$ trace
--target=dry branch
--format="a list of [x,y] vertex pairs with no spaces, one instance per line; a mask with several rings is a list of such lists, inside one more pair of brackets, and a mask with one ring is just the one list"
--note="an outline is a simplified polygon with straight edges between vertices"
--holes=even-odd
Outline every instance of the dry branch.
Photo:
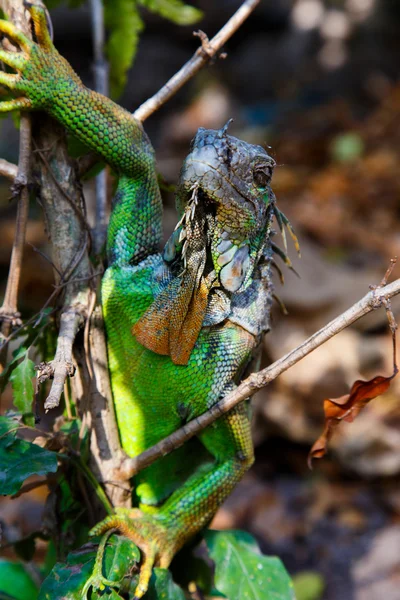
[[[1,329],[3,335],[6,339],[14,326],[20,324],[17,302],[21,274],[23,251],[25,241],[29,204],[28,180],[30,171],[31,155],[31,123],[29,114],[22,113],[20,127],[19,158],[18,167],[12,188],[13,196],[19,196],[17,209],[16,228],[4,300],[0,312],[0,319],[3,323]],[[1,0],[0,7],[22,30],[26,35],[31,36],[30,29],[23,16],[24,10],[22,2],[10,0]],[[12,165],[6,161],[2,161],[2,174],[9,176],[15,172]],[[7,349],[4,345],[1,355],[1,364],[6,362]],[[12,51],[18,50],[6,39],[7,50]]]
[[296,348],[262,371],[253,374],[240,384],[236,389],[206,412],[162,440],[157,444],[134,458],[125,459],[121,464],[120,473],[124,478],[131,477],[154,462],[154,461],[181,446],[189,439],[208,426],[239,403],[249,398],[307,355],[347,327],[368,313],[382,306],[386,307],[388,299],[400,293],[400,278],[390,284],[382,287],[375,287],[358,302],[342,314],[318,331]]
[[[201,41],[201,45],[189,61],[153,96],[144,102],[133,114],[135,118],[143,122],[164,104],[203,67],[213,58],[215,57],[221,48],[238,29],[259,4],[260,0],[246,0],[231,18],[217,34],[210,41],[204,32],[200,31],[194,33]],[[102,159],[95,152],[90,152],[78,159],[79,169],[79,174],[82,177]],[[94,3],[98,0],[91,0]]]
[[[109,96],[109,69],[104,53],[105,38],[104,19],[104,9],[102,0],[91,0],[90,3],[92,26],[93,49],[94,59],[94,72],[95,90],[105,96]],[[99,254],[103,247],[106,241],[107,219],[107,166],[97,175],[95,180],[96,192],[96,198],[95,225],[93,233],[95,254]]]
[[[30,173],[31,153],[31,121],[29,115],[22,112],[20,126],[19,153],[18,167],[3,159],[0,160],[0,174],[12,180],[12,196],[19,197],[17,207],[16,226],[3,305],[0,309],[1,332],[4,337],[2,341],[7,341],[12,328],[21,324],[17,303],[22,264],[23,252],[28,218],[29,202],[28,182]],[[1,0],[0,7],[21,29],[27,36],[31,37],[30,29],[23,16],[23,10],[22,2],[18,3],[11,0]],[[3,343],[0,353],[0,363],[3,367],[7,360],[7,343]],[[3,44],[9,52],[18,50],[8,39],[4,39]]]
[[52,259],[57,290],[64,291],[56,353],[54,359],[48,363],[39,365],[38,381],[42,382],[49,378],[53,379],[51,390],[45,404],[46,411],[58,405],[64,388],[65,379],[74,373],[72,362],[72,349],[77,332],[83,325],[87,316],[91,289],[92,269],[88,253],[88,243],[89,235],[84,213],[81,189],[74,162],[68,155],[64,129],[53,120],[45,115],[38,115],[34,121],[35,161],[35,175],[40,187],[40,196],[45,218],[47,232],[52,243]]
[[90,377],[90,409],[89,413],[91,421],[91,469],[104,485],[106,493],[114,506],[129,508],[132,504],[131,486],[129,480],[113,482],[116,463],[122,460],[123,453],[121,449],[113,402],[108,400],[112,397],[109,375],[104,327],[101,307],[97,306],[94,311],[90,323],[87,357]]
[[13,195],[19,196],[17,208],[16,227],[5,294],[3,304],[0,310],[0,320],[2,320],[2,333],[6,338],[14,326],[20,324],[19,314],[17,306],[18,293],[21,274],[23,253],[25,242],[29,205],[29,193],[27,185],[29,176],[31,156],[31,121],[28,115],[23,114],[21,118],[20,131],[19,160],[17,174],[12,187]]
[[239,28],[255,8],[259,4],[260,0],[246,0],[242,5],[223,27],[210,41],[202,31],[194,33],[201,39],[201,45],[191,59],[159,90],[156,94],[141,105],[133,114],[136,119],[143,122],[164,104],[208,62],[214,57],[226,42]]
[[18,172],[18,166],[4,159],[0,159],[0,176],[6,177],[12,181],[16,179]]

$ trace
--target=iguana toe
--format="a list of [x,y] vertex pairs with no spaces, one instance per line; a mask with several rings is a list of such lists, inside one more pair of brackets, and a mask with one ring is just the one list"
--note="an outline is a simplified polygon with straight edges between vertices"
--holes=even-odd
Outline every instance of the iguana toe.
[[[152,572],[154,566],[168,567],[176,550],[176,544],[169,528],[166,527],[153,516],[144,514],[138,509],[128,510],[120,508],[116,514],[108,517],[98,524],[91,530],[90,535],[95,536],[103,534],[109,534],[113,531],[117,530],[134,542],[140,550],[142,554],[142,562],[139,575],[139,579],[134,598],[138,600],[147,592]],[[95,561],[98,562],[98,556]]]

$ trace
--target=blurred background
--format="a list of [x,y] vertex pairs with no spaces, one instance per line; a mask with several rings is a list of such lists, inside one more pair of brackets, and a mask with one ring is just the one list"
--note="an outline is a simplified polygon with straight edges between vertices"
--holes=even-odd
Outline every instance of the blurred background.
[[[183,158],[198,127],[219,128],[233,116],[229,134],[266,146],[278,164],[272,181],[279,207],[287,215],[299,237],[303,255],[300,261],[289,241],[289,253],[300,279],[283,266],[285,286],[276,277],[276,292],[290,313],[285,317],[275,305],[272,330],[264,342],[263,366],[270,364],[362,297],[384,274],[391,258],[400,254],[400,3],[395,0],[265,0],[225,47],[227,55],[201,71],[176,97],[146,121],[145,127],[155,147],[159,172],[167,184],[176,184]],[[400,378],[393,383],[389,392],[370,403],[353,424],[343,423],[332,440],[327,458],[315,462],[313,472],[307,468],[307,453],[323,428],[323,399],[345,394],[354,381],[392,373],[391,339],[384,310],[380,310],[356,323],[279,378],[254,399],[254,434],[257,462],[212,521],[215,528],[244,528],[256,535],[264,553],[280,555],[291,575],[301,572],[302,600],[398,600],[400,596]],[[200,28],[212,37],[241,4],[239,0],[202,0],[191,3],[204,11],[204,18],[194,27],[179,27],[143,10],[145,26],[134,65],[120,102],[131,112],[154,93],[188,60],[199,44],[191,30]],[[50,253],[39,204],[32,203],[19,304],[24,318],[38,311],[51,293],[53,277],[51,267],[35,249]],[[88,5],[75,9],[61,6],[51,12],[57,49],[69,60],[89,87],[93,87],[91,24]],[[1,518],[20,538],[39,528],[46,494],[42,489],[0,504]],[[15,210],[7,181],[0,180],[0,296],[4,293],[14,229]],[[18,159],[18,133],[10,117],[0,123],[0,156],[16,163]],[[173,194],[165,191],[165,237],[176,223]],[[84,184],[89,216],[93,213],[94,183]],[[11,406],[11,393],[6,393],[1,409]],[[400,318],[400,301],[393,300],[394,313]]]

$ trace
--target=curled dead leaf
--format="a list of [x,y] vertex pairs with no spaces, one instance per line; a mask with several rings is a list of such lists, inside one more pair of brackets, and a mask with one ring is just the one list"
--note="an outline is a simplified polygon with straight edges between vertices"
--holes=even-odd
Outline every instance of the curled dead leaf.
[[308,465],[311,470],[312,467],[312,460],[315,458],[322,458],[326,453],[328,443],[332,436],[334,431],[340,423],[342,421],[352,422],[369,401],[384,393],[389,389],[391,381],[396,375],[398,370],[396,364],[392,375],[388,377],[377,376],[368,381],[357,380],[353,385],[349,394],[333,399],[325,399],[324,404],[325,426],[321,435],[316,441],[309,452],[308,459]]

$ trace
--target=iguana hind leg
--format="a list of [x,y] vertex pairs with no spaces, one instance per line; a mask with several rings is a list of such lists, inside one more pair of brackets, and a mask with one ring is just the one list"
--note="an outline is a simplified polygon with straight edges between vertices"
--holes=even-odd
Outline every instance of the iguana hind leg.
[[253,446],[247,407],[242,403],[203,431],[199,436],[201,441],[214,458],[214,462],[201,468],[179,489],[169,498],[159,511],[159,515],[163,515],[178,532],[179,543],[175,552],[191,537],[207,525],[214,515],[219,507],[252,464],[254,460]]
[[196,533],[206,526],[222,503],[253,462],[253,447],[250,432],[250,424],[245,404],[241,404],[204,431],[199,437],[206,448],[214,456],[215,461],[203,466],[159,508],[151,514],[146,514],[137,509],[130,511],[120,511],[114,516],[108,517],[91,531],[93,535],[106,532],[109,528],[117,529],[132,540],[143,553],[143,559],[138,586],[135,592],[135,598],[139,599],[144,595],[147,589],[153,566],[168,568],[177,551]]

